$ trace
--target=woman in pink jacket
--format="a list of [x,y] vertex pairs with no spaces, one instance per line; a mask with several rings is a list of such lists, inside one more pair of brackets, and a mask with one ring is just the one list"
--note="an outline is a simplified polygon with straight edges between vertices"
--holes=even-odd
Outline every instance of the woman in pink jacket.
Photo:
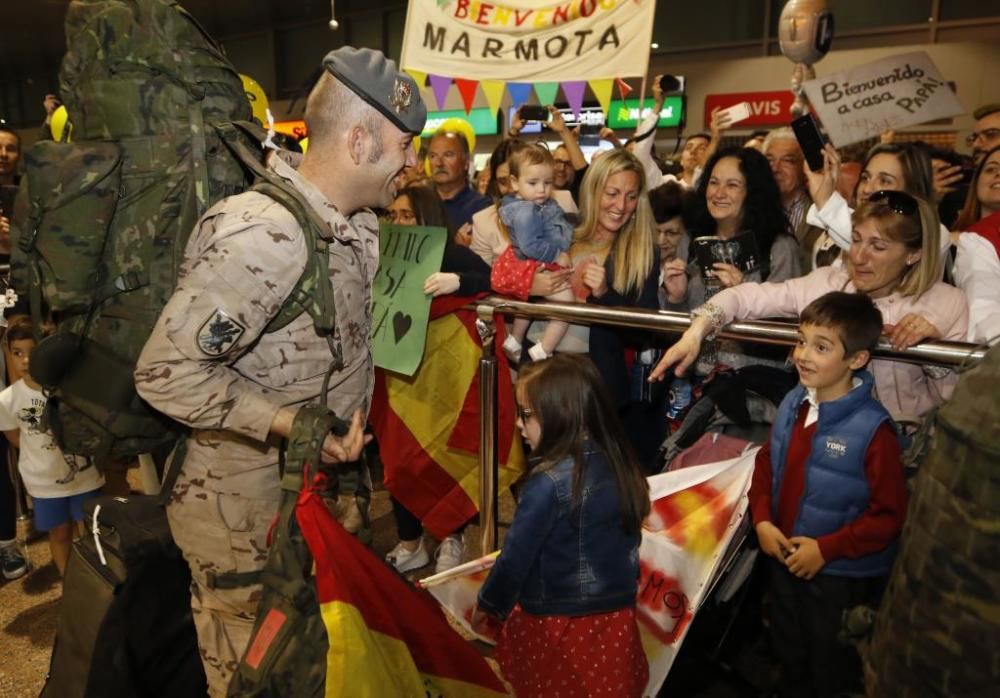
[[[650,378],[659,381],[674,363],[676,375],[681,375],[696,361],[702,341],[732,321],[777,316],[796,317],[809,302],[831,291],[861,292],[871,297],[882,314],[886,335],[896,349],[904,349],[926,339],[965,340],[968,328],[969,307],[962,291],[939,282],[939,223],[933,205],[899,191],[877,191],[854,212],[852,236],[847,263],[842,267],[822,267],[805,276],[778,283],[746,283],[722,291],[693,312],[692,324],[679,341],[666,352]],[[957,379],[950,370],[895,361],[873,359],[870,369],[874,376],[877,396],[895,419],[919,417],[948,397]]]

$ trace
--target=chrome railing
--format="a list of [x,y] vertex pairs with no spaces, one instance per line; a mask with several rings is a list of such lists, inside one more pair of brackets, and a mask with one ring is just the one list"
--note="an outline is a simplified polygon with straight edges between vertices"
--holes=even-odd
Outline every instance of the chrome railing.
[[[667,333],[683,333],[690,325],[690,316],[685,313],[567,303],[517,301],[498,297],[489,297],[471,305],[479,317],[478,329],[483,341],[483,353],[480,365],[480,514],[483,553],[495,550],[498,539],[497,498],[498,469],[496,431],[496,366],[493,317],[499,314],[547,320],[552,319],[587,325],[598,324]],[[875,358],[921,364],[930,364],[950,367],[973,363],[982,359],[987,350],[980,345],[949,341],[928,341],[904,350],[895,350],[883,337],[873,353]],[[722,337],[758,343],[793,346],[797,340],[798,323],[767,321],[732,322],[719,333]]]

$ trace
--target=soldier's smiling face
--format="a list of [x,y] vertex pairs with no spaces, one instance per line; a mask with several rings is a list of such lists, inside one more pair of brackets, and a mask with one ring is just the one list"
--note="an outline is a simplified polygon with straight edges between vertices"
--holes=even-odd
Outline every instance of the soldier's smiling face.
[[378,180],[372,184],[377,188],[377,201],[373,201],[368,205],[385,209],[395,200],[398,188],[398,178],[406,168],[416,166],[416,154],[412,145],[413,135],[402,131],[386,119],[381,119],[381,148],[374,143],[369,150],[369,160],[372,164],[371,173]]

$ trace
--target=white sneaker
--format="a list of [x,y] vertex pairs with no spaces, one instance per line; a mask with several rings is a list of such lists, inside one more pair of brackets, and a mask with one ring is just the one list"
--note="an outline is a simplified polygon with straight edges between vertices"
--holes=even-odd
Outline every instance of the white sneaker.
[[529,349],[528,354],[532,361],[542,361],[548,359],[552,355],[548,355],[540,343],[536,343]]
[[430,558],[422,539],[415,550],[411,551],[406,548],[402,542],[396,545],[386,556],[386,561],[395,567],[399,572],[403,573],[426,566],[429,562]]
[[457,566],[464,561],[465,546],[461,535],[452,535],[444,538],[435,553],[436,561],[435,573],[440,573]]
[[516,364],[520,361],[522,350],[522,344],[512,335],[507,335],[502,346],[504,352],[510,361]]

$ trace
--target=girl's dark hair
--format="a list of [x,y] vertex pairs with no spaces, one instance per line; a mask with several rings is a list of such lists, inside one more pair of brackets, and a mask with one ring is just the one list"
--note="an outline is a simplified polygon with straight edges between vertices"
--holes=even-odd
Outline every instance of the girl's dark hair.
[[491,176],[489,184],[487,186],[486,195],[498,203],[502,197],[497,186],[497,170],[500,165],[505,162],[516,152],[530,145],[524,141],[516,138],[510,138],[502,141],[496,146],[491,155],[489,160],[489,164]]
[[978,181],[989,158],[995,153],[1000,150],[1000,146],[996,146],[988,151],[982,158],[976,167],[968,189],[964,205],[953,226],[953,231],[960,232],[966,230],[973,224],[980,220],[982,213],[981,204],[977,195]]
[[747,192],[742,211],[742,229],[751,231],[757,242],[765,272],[769,269],[771,247],[778,236],[789,234],[789,224],[781,203],[780,193],[766,157],[754,148],[728,147],[719,150],[708,160],[702,173],[696,192],[694,224],[690,230],[692,237],[716,234],[717,224],[708,211],[706,195],[708,184],[714,169],[720,160],[727,157],[736,159],[741,173],[745,179]]
[[695,193],[685,188],[677,182],[667,181],[649,192],[649,197],[654,219],[657,224],[662,224],[679,216],[683,219],[686,229],[690,230],[694,222],[695,208]]
[[432,227],[442,227],[449,230],[449,238],[453,232],[450,225],[445,207],[436,190],[430,187],[415,185],[410,185],[398,191],[397,198],[404,195],[409,199],[417,221],[417,225]]
[[637,535],[650,509],[648,484],[632,451],[608,392],[598,371],[588,357],[576,354],[557,354],[550,359],[530,364],[521,369],[516,387],[542,428],[540,440],[532,459],[540,464],[536,469],[549,468],[568,457],[574,461],[573,484],[572,490],[574,507],[579,503],[587,467],[583,449],[585,440],[606,456],[616,482],[624,531]]

